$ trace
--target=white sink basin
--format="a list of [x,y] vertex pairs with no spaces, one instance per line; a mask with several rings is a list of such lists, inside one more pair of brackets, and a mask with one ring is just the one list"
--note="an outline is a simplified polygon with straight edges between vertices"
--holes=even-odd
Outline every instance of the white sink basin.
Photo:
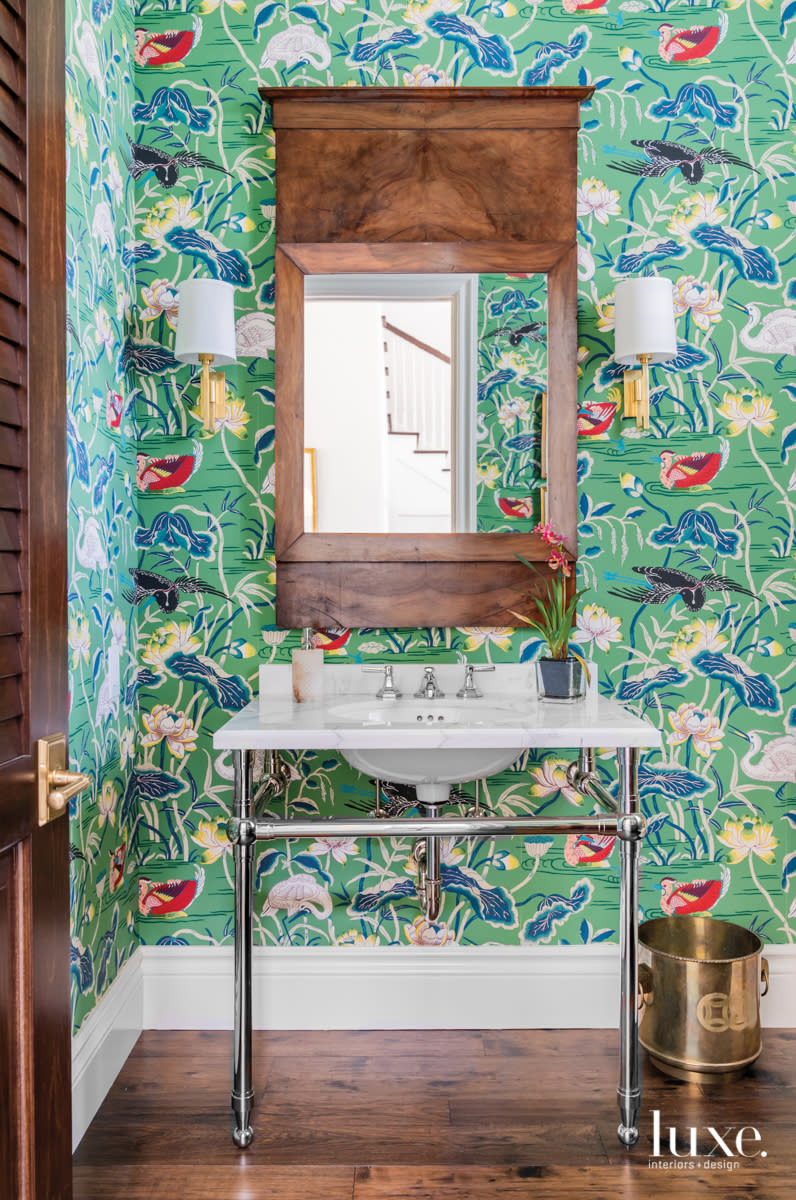
[[510,766],[523,752],[523,747],[449,747],[444,744],[446,729],[483,728],[496,724],[510,724],[515,715],[513,708],[469,701],[458,704],[416,699],[398,701],[358,700],[330,707],[328,715],[345,727],[418,729],[418,746],[410,749],[390,748],[347,748],[340,751],[349,763],[358,770],[385,780],[414,785],[419,788],[418,799],[431,804],[446,799],[450,784],[486,777]]

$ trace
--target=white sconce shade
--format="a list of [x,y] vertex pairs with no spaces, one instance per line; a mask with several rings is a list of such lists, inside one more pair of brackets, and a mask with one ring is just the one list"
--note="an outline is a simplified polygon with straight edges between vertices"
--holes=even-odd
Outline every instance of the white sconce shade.
[[195,364],[200,362],[200,355],[211,355],[215,365],[222,366],[236,362],[236,344],[233,285],[219,280],[194,277],[181,282],[178,289],[179,308],[174,349],[174,357],[180,361]]
[[644,276],[620,280],[614,288],[615,362],[640,370],[625,370],[623,414],[625,418],[635,418],[638,429],[649,430],[650,410],[649,365],[671,361],[677,354],[677,344],[674,319],[672,284],[666,277]]
[[615,284],[614,295],[615,329],[615,361],[630,366],[638,365],[640,355],[649,355],[648,362],[654,364],[671,360],[678,353],[674,319],[672,285],[668,278],[656,276],[625,278]]

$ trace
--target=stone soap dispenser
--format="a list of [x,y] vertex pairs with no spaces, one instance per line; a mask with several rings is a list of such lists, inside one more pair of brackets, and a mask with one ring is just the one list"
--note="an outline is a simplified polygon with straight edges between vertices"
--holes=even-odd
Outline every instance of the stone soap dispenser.
[[294,701],[299,702],[321,701],[324,694],[324,678],[323,674],[324,654],[322,649],[311,648],[312,629],[304,628],[302,636],[302,646],[292,650],[292,686]]

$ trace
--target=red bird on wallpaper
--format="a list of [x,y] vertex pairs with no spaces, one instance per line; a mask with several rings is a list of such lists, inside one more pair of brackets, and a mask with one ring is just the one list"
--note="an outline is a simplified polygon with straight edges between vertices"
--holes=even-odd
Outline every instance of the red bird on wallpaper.
[[110,892],[114,892],[123,879],[126,856],[127,843],[123,842],[114,850],[110,852],[109,887]]
[[122,395],[107,389],[106,400],[106,420],[109,428],[116,429],[120,427],[122,418],[124,411],[124,400]]
[[571,834],[567,836],[564,851],[565,861],[572,866],[588,866],[602,862],[608,858],[616,840],[616,835],[579,835]]
[[497,504],[503,514],[510,518],[521,519],[533,518],[534,514],[534,499],[531,494],[526,497],[519,497],[515,498],[505,497],[496,497]]
[[725,37],[728,27],[728,19],[725,11],[718,10],[719,25],[698,26],[687,28],[677,28],[669,24],[660,25],[658,31],[660,36],[659,53],[666,63],[704,60]]
[[729,456],[729,442],[725,439],[721,439],[721,451],[680,455],[676,455],[669,451],[663,451],[660,456],[661,465],[660,474],[660,481],[668,490],[677,489],[685,489],[708,485],[726,463]]
[[201,892],[204,885],[205,873],[201,867],[197,867],[197,875],[196,879],[157,881],[146,878],[139,878],[138,884],[139,892],[138,911],[144,916],[162,917],[175,916],[185,912],[193,901]]
[[201,20],[195,15],[193,29],[160,31],[154,31],[138,26],[134,32],[134,61],[140,67],[164,67],[174,65],[182,61],[193,47],[198,44],[201,33]]
[[597,436],[607,431],[615,416],[618,405],[614,402],[608,401],[604,402],[586,402],[579,407],[577,419],[577,430],[578,436]]
[[661,908],[666,915],[681,915],[706,912],[715,906],[726,893],[730,882],[730,871],[726,865],[721,865],[721,880],[696,880],[686,883],[667,877],[662,880],[660,885],[662,890]]
[[564,11],[568,13],[573,13],[577,11],[599,10],[607,4],[609,0],[562,0]]
[[153,458],[142,453],[136,454],[136,479],[138,488],[143,491],[169,491],[179,489],[189,480],[201,463],[202,455],[202,447],[194,441],[194,452],[190,454],[168,455],[161,458]]

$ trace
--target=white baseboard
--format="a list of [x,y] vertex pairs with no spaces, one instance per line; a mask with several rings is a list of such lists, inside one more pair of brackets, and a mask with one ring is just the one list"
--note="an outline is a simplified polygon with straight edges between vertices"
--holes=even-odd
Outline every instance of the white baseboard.
[[134,1046],[143,1028],[144,990],[143,960],[139,949],[124,965],[97,1006],[86,1018],[72,1041],[72,1148],[76,1148]]
[[[618,1026],[619,982],[618,947],[609,945],[541,947],[375,947],[365,946],[256,948],[253,955],[253,1025],[259,1029],[609,1028]],[[231,947],[140,947],[80,1030],[73,1042],[73,1137],[77,1145],[142,1029],[232,1029],[233,957]],[[778,945],[764,950],[770,966],[769,994],[761,1001],[761,1024],[767,1028],[790,1027],[796,1023],[796,946]]]

